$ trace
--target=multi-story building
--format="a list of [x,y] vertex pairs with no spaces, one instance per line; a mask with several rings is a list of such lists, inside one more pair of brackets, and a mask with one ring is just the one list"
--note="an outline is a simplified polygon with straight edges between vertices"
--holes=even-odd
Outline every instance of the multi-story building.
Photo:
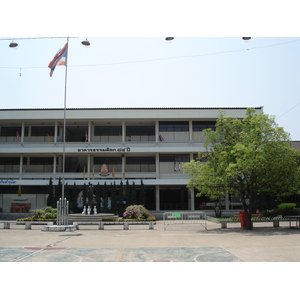
[[[4,213],[11,211],[11,203],[24,201],[31,204],[31,209],[46,207],[47,189],[51,177],[55,186],[60,178],[64,178],[70,189],[75,182],[77,187],[82,187],[84,183],[94,185],[115,182],[117,184],[134,181],[137,188],[143,182],[147,194],[146,207],[150,210],[156,211],[173,210],[195,210],[209,208],[210,203],[208,199],[195,197],[196,192],[188,190],[186,186],[189,179],[188,175],[182,173],[182,164],[196,158],[199,152],[204,151],[202,130],[213,127],[221,109],[225,112],[227,116],[241,118],[245,116],[246,108],[105,108],[93,109],[35,109],[0,109],[0,207]],[[224,201],[224,209],[233,209],[234,201],[228,197]],[[261,112],[263,107],[255,107],[256,111]],[[62,167],[65,159],[65,168]],[[64,136],[64,126],[66,131]]]

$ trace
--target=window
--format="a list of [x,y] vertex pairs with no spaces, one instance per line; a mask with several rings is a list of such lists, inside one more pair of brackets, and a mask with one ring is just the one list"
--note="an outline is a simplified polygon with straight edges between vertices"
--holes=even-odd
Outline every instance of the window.
[[[20,157],[0,157],[0,165],[20,165]],[[27,163],[27,159],[25,156],[23,159],[23,164],[26,164]]]
[[54,136],[54,126],[32,126],[31,131],[31,136],[43,136],[43,137],[48,135],[50,136]]
[[97,136],[121,136],[122,134],[122,126],[95,126],[94,129],[94,135]]
[[159,124],[159,131],[162,132],[180,132],[178,131],[184,132],[188,132],[189,130],[189,122],[187,121],[160,121]]
[[31,157],[30,160],[30,165],[53,165],[53,157]]
[[154,157],[144,156],[146,157],[140,156],[142,157],[127,157],[126,160],[126,170],[130,172],[155,172],[155,157],[153,156]]
[[193,121],[193,131],[200,131],[200,132],[204,130],[204,129],[211,128],[211,129],[215,130],[215,126],[216,122],[214,121]]
[[[17,135],[17,131],[20,137],[21,136],[22,128],[21,126],[11,127],[7,127],[3,126],[5,127],[1,127],[1,137],[9,137],[9,136],[14,137]],[[25,136],[28,136],[28,127],[25,127]]]

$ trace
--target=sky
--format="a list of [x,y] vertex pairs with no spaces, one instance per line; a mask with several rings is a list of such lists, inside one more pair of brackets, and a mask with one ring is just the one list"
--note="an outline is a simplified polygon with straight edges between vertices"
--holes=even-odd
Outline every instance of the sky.
[[[290,133],[292,140],[300,140],[299,122],[300,102],[299,78],[300,62],[300,32],[289,29],[295,27],[293,22],[293,10],[289,9],[290,15],[283,22],[293,25],[282,31],[282,22],[276,23],[277,19],[268,5],[264,6],[260,5],[259,15],[252,14],[252,18],[244,14],[242,19],[238,14],[222,16],[221,11],[223,7],[213,11],[221,22],[214,27],[208,25],[214,23],[210,18],[199,21],[199,17],[206,15],[199,9],[197,13],[188,5],[196,1],[186,1],[189,14],[182,10],[183,19],[179,18],[182,9],[178,4],[173,7],[160,4],[160,9],[155,11],[155,6],[142,6],[133,1],[143,13],[130,15],[120,13],[126,8],[122,1],[116,10],[113,3],[105,7],[96,14],[91,8],[87,11],[75,10],[66,24],[72,24],[72,30],[62,30],[59,14],[49,25],[49,20],[36,13],[22,14],[23,2],[14,19],[20,19],[19,25],[11,28],[0,37],[0,63],[1,95],[0,108],[64,108],[65,85],[66,83],[66,108],[171,107],[254,107],[263,106],[264,113],[275,117],[276,123]],[[68,67],[57,66],[52,77],[49,76],[48,64],[56,53],[67,41],[69,35]],[[265,10],[271,20],[272,30],[266,30],[258,24],[266,23],[266,18],[261,16]],[[244,25],[250,20],[257,26],[245,26],[243,30],[237,25],[237,21]],[[8,46],[14,39],[19,45],[14,50]],[[114,10],[110,18],[104,13],[105,9]],[[284,15],[283,7],[278,6],[275,12]],[[81,43],[85,39],[89,40],[91,46],[85,47]],[[241,36],[252,36],[251,40],[245,42]],[[172,42],[165,41],[166,36],[175,37]],[[27,21],[34,18],[40,22],[31,24]],[[91,17],[87,20],[83,17],[86,11]],[[14,1],[7,5],[13,10]],[[36,25],[41,23],[48,26],[42,27]],[[157,11],[158,19],[153,15]],[[202,29],[203,23],[208,26]]]

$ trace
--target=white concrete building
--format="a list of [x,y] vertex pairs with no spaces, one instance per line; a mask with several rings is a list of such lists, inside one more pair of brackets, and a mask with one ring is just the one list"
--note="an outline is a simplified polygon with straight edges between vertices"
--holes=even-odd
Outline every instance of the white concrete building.
[[[225,111],[226,116],[241,118],[245,116],[246,108],[106,108],[97,108],[93,109],[66,109],[66,140],[63,144],[64,109],[0,109],[0,207],[3,212],[10,212],[12,202],[27,202],[31,204],[31,209],[46,207],[47,187],[51,177],[55,186],[58,182],[58,178],[63,177],[63,153],[65,153],[65,181],[71,190],[74,183],[79,187],[89,183],[94,185],[115,182],[116,184],[135,181],[137,188],[143,179],[147,194],[146,208],[154,211],[177,210],[195,210],[208,208],[210,203],[208,199],[197,199],[194,192],[186,188],[189,176],[181,172],[182,163],[187,162],[196,157],[199,152],[204,151],[202,130],[209,127],[213,127],[221,109]],[[226,199],[225,208],[229,210],[232,206],[230,199]],[[262,111],[262,107],[255,107],[258,112]],[[107,174],[103,165],[107,166]],[[18,190],[23,192],[18,195]]]

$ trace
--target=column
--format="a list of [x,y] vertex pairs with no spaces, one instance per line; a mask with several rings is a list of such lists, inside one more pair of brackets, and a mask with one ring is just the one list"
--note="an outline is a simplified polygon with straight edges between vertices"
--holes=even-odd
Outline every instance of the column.
[[225,210],[229,210],[229,193],[227,192],[225,192]]
[[193,125],[191,119],[189,122],[189,138],[190,142],[193,142],[194,138],[193,137]]
[[[23,154],[20,155],[20,160],[19,173],[19,177],[20,181],[22,178],[22,174],[23,170],[22,172],[23,168]],[[22,130],[23,132],[23,129]]]
[[23,120],[22,124],[21,137],[21,143],[22,145],[24,141],[25,129],[25,124]]
[[54,181],[56,177],[56,170],[57,160],[57,156],[58,155],[54,154],[53,163],[53,177]]
[[158,184],[156,187],[156,211],[160,211],[160,187]]
[[87,179],[90,179],[91,175],[90,177],[90,165],[91,157],[89,153],[87,159],[88,159],[87,164]]
[[88,142],[90,143],[92,141],[91,138],[91,121],[89,121],[88,124]]
[[57,141],[57,133],[58,125],[57,121],[55,121],[55,125],[53,126],[55,126],[54,137],[54,142],[56,145]]
[[125,121],[122,121],[122,143],[126,142],[125,141],[126,135],[126,126]]
[[158,143],[159,133],[159,121],[155,121],[155,142]]
[[193,187],[190,191],[189,189],[190,197],[190,210],[195,210],[195,192]]
[[124,180],[126,176],[125,171],[126,159],[125,154],[122,154],[122,179]]
[[156,153],[155,157],[156,169],[156,179],[159,179],[160,178],[160,174],[159,161],[159,153]]

